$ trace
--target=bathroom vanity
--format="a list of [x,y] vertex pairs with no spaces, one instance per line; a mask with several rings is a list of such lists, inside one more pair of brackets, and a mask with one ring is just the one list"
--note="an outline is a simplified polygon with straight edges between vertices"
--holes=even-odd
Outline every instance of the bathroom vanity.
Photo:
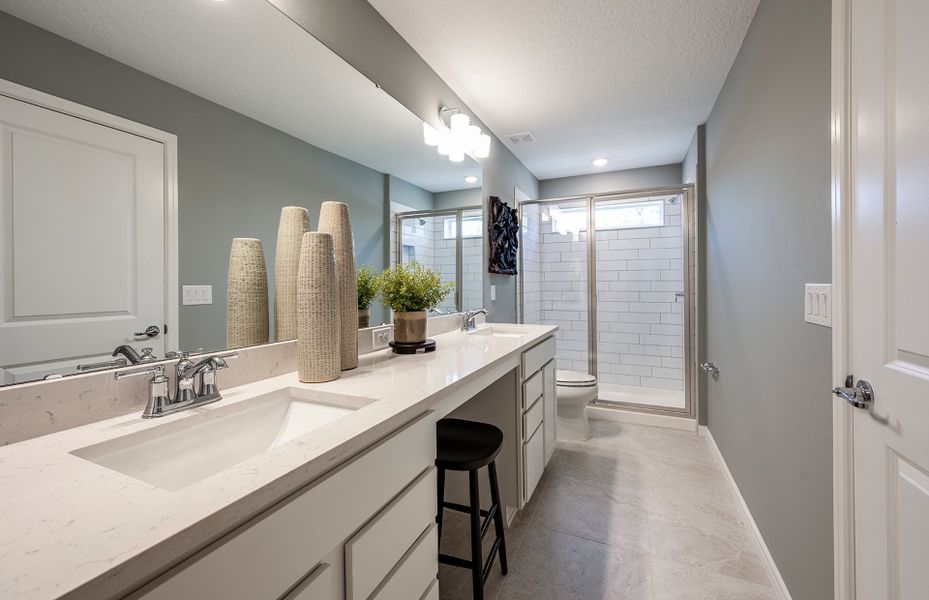
[[157,419],[141,419],[138,413],[108,419],[0,448],[0,490],[5,518],[0,526],[0,597],[26,599],[127,598],[153,600],[175,598],[399,599],[438,598],[436,529],[435,422],[445,416],[463,414],[499,425],[508,440],[498,460],[502,497],[510,516],[529,500],[554,445],[554,326],[487,324],[470,333],[457,331],[436,335],[437,352],[405,357],[383,350],[361,356],[359,368],[325,384],[302,384],[290,373],[223,390],[222,401]]

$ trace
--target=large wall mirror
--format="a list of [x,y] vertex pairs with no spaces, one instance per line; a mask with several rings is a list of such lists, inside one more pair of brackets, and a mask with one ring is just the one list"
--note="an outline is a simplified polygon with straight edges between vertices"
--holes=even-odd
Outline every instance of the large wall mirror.
[[[259,239],[268,280],[269,342],[274,340],[275,251],[282,207],[305,206],[314,230],[322,201],[333,200],[349,204],[357,263],[379,271],[397,260],[417,258],[460,286],[442,309],[478,307],[482,296],[482,176],[479,164],[469,157],[455,163],[423,143],[423,122],[265,0],[83,0],[0,0],[0,337],[0,385],[120,366],[149,348],[157,359],[178,351],[226,349],[227,279],[233,238]],[[415,247],[411,233],[428,229],[430,247]],[[372,325],[390,318],[376,303],[371,310]],[[131,349],[113,357],[121,345]]]

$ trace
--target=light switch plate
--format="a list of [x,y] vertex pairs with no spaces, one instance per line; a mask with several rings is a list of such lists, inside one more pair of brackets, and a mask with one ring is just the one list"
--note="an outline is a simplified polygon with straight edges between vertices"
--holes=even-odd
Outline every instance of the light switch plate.
[[490,287],[491,302],[492,301],[496,302],[496,285],[492,284]]
[[182,288],[182,305],[208,305],[212,304],[212,285],[184,285]]
[[805,284],[804,305],[804,316],[806,322],[832,328],[832,291],[831,284]]

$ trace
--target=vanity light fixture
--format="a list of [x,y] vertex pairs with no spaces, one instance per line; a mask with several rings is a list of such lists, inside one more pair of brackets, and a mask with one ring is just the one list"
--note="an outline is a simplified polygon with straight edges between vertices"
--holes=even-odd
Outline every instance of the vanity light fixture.
[[592,165],[596,167],[600,167],[604,166],[609,162],[607,158],[596,158],[591,161]]
[[476,158],[485,158],[489,156],[491,141],[490,136],[482,132],[479,126],[470,124],[470,118],[458,109],[442,106],[439,111],[439,117],[445,127],[438,129],[434,128],[427,123],[423,123],[424,141],[427,145],[436,146],[439,154],[448,156],[452,162],[463,162],[465,154],[469,154]]
[[476,183],[479,179],[475,176],[473,175],[469,175],[464,178],[466,182],[470,184],[472,183]]

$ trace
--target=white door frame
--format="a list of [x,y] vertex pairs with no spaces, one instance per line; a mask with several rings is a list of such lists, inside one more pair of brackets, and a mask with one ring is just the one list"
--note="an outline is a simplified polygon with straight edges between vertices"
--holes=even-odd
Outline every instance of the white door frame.
[[164,337],[166,351],[179,351],[178,282],[178,202],[177,177],[177,136],[154,128],[36,90],[0,78],[0,95],[108,127],[161,143],[164,149],[165,181],[165,272],[164,299],[166,326]]
[[[850,91],[851,47],[851,24],[849,0],[832,0],[831,85],[832,89],[831,116],[832,160],[831,175],[832,197],[832,286],[833,290],[832,369],[833,385],[844,386],[845,377],[850,374],[849,317],[851,307],[850,288],[850,270],[851,195],[853,191],[851,168],[851,152],[854,140]],[[853,407],[840,399],[833,397],[833,507],[834,529],[834,584],[836,600],[855,600],[855,548]]]

